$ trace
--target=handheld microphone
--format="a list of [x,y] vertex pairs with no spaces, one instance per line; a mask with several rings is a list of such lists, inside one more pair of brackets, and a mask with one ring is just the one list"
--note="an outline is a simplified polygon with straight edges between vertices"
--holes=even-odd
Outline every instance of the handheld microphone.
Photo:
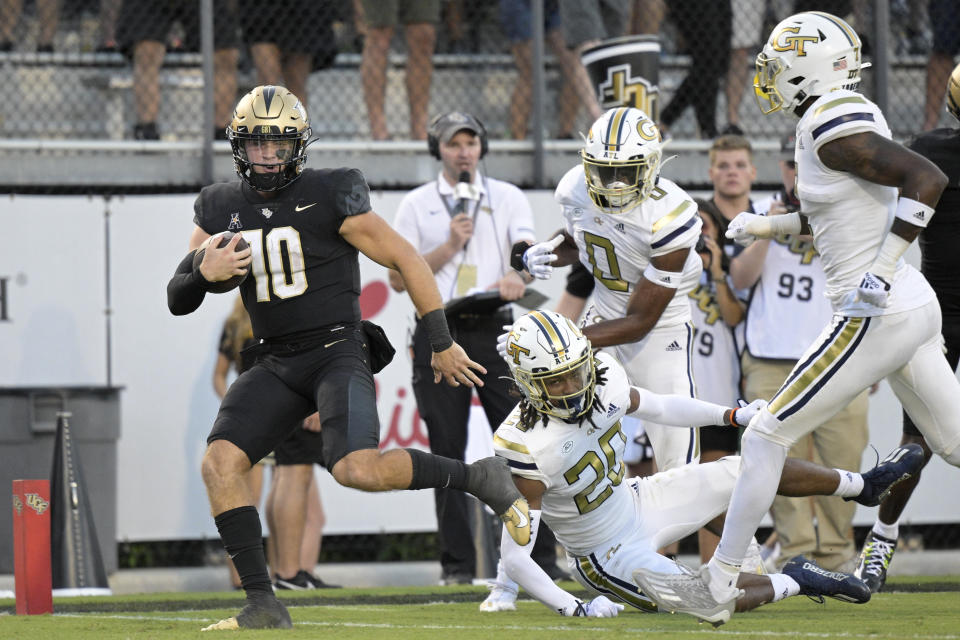
[[471,181],[470,174],[468,171],[462,171],[458,177],[458,181],[454,187],[454,196],[457,200],[453,215],[464,213],[467,209],[467,200],[474,200],[478,199],[477,195]]

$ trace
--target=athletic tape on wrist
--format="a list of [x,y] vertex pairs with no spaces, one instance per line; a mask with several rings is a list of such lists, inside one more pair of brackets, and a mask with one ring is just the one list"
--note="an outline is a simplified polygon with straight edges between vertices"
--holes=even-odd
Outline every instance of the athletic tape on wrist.
[[644,277],[650,281],[662,287],[676,289],[680,286],[683,274],[681,273],[663,271],[654,267],[652,263],[649,263],[643,273]]

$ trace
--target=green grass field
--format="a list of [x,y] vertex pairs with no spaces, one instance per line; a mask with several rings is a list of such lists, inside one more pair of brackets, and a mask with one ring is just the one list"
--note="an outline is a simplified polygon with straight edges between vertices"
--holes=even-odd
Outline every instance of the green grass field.
[[[736,616],[717,630],[688,616],[643,614],[629,611],[614,619],[564,619],[534,601],[520,600],[516,612],[480,613],[477,606],[487,593],[483,587],[357,589],[285,594],[281,597],[289,607],[296,627],[291,631],[199,632],[201,627],[236,612],[243,598],[235,593],[192,593],[56,599],[54,616],[15,616],[12,600],[0,600],[0,638],[22,640],[155,640],[228,637],[237,633],[252,640],[259,638],[413,639],[468,640],[518,636],[525,640],[542,639],[616,638],[641,634],[650,639],[687,639],[701,636],[742,640],[790,638],[960,639],[960,576],[929,578],[900,578],[889,581],[891,591],[878,594],[866,605],[852,605],[830,600],[821,605],[801,596]],[[576,585],[567,582],[564,586],[573,591]]]

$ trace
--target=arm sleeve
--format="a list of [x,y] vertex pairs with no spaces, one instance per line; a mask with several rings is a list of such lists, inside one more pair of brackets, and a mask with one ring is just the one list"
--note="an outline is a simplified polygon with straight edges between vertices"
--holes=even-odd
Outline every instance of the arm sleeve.
[[506,527],[503,528],[501,540],[501,558],[508,575],[536,599],[548,607],[562,615],[566,611],[574,610],[578,603],[576,598],[557,586],[551,579],[533,560],[530,555],[539,527],[541,511],[532,509],[529,513],[531,524],[531,538],[530,543],[522,547],[515,542],[507,531]]
[[168,307],[173,315],[179,316],[191,313],[197,309],[203,301],[206,292],[196,279],[202,275],[192,269],[194,252],[190,251],[178,266],[175,273],[168,283],[167,287]]
[[651,422],[672,426],[685,427],[711,425],[724,425],[724,414],[727,408],[711,403],[684,396],[656,394],[641,388],[633,387],[639,393],[640,399],[638,407],[631,415]]

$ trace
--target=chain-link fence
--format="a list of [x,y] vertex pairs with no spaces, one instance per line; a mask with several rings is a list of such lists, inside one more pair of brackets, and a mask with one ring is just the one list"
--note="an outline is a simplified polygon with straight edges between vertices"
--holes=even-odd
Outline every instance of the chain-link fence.
[[[384,5],[371,0],[320,0],[304,3],[251,0],[211,0],[212,26],[204,39],[201,0],[75,0],[4,0],[0,53],[0,78],[9,95],[1,108],[0,136],[9,139],[75,140],[157,139],[189,142],[222,133],[238,95],[259,83],[284,83],[309,105],[315,133],[324,139],[423,139],[428,115],[455,108],[469,108],[487,124],[492,139],[526,138],[539,126],[547,138],[573,136],[592,121],[589,100],[576,91],[576,49],[583,37],[658,34],[661,46],[660,67],[661,119],[675,138],[710,137],[728,127],[739,127],[752,136],[777,136],[787,124],[777,118],[760,118],[750,88],[755,53],[773,24],[796,9],[821,8],[845,16],[864,37],[866,55],[875,65],[866,75],[865,92],[885,104],[894,133],[902,137],[932,124],[924,113],[925,101],[936,102],[932,117],[942,120],[943,77],[926,98],[927,62],[935,68],[939,57],[930,55],[934,32],[925,0],[705,0],[606,0],[599,4],[604,17],[617,19],[603,31],[584,30],[582,12],[555,0],[443,1],[400,3],[420,8],[409,15],[388,16]],[[537,89],[531,65],[538,48],[544,51],[543,117],[533,125],[528,115]],[[541,3],[546,24],[542,34],[532,28],[530,7]],[[203,129],[205,95],[213,105],[212,130]],[[204,59],[212,63],[212,87],[204,82]],[[877,95],[879,75],[885,75],[885,95]]]

